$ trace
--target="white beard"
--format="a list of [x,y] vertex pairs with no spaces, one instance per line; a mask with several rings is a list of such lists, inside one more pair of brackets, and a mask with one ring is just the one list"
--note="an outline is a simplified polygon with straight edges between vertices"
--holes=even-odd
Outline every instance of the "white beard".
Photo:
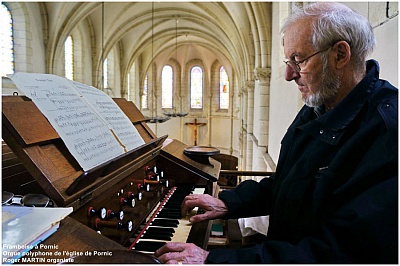
[[311,107],[317,107],[329,102],[333,101],[336,97],[341,86],[341,81],[338,76],[334,76],[332,71],[329,70],[331,69],[325,68],[324,72],[323,70],[321,81],[322,79],[322,84],[319,90],[314,94],[304,97],[303,98],[304,103],[308,106]]

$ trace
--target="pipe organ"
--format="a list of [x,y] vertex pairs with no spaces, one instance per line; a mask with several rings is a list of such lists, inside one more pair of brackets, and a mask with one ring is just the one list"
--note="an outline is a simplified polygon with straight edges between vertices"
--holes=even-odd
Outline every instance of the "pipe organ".
[[154,263],[158,262],[150,256],[156,249],[168,241],[192,242],[203,248],[207,246],[211,223],[207,222],[191,225],[186,218],[180,218],[180,205],[184,197],[191,193],[207,193],[215,196],[221,164],[212,158],[205,162],[199,162],[185,155],[184,151],[187,146],[179,141],[155,136],[146,123],[146,119],[132,102],[121,99],[113,99],[134,125],[146,144],[93,170],[83,171],[65,146],[61,139],[34,103],[24,96],[7,96],[2,99],[2,137],[4,141],[31,178],[17,178],[11,182],[3,182],[3,190],[14,190],[14,194],[42,193],[51,198],[57,207],[73,207],[73,212],[62,221],[59,229],[43,242],[54,254],[59,250],[65,258],[72,254],[80,254],[91,251],[103,256],[75,256],[75,263]]

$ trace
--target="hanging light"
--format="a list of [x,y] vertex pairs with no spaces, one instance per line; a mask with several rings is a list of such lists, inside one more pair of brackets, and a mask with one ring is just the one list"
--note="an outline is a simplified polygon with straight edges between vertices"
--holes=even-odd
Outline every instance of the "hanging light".
[[[152,2],[152,16],[151,43],[151,60],[150,65],[152,76],[152,81],[154,81],[153,72],[154,52],[154,2]],[[166,116],[160,117],[162,116],[156,116],[152,115],[151,117],[144,117],[146,118],[146,122],[153,123],[162,123],[170,119],[170,117]],[[152,113],[154,113],[154,105],[152,108]]]
[[104,91],[109,95],[113,95],[111,96],[115,97],[114,92],[110,86],[109,85],[106,75],[107,68],[105,68],[106,63],[107,59],[104,52],[105,30],[105,1],[101,2],[101,48],[100,59],[101,63],[100,68],[101,73],[97,88],[98,88],[103,91]]
[[[176,17],[175,30],[175,58],[177,62],[178,60],[178,55],[177,51],[178,43],[178,17]],[[185,112],[175,112],[175,109],[174,112],[164,112],[164,116],[165,115],[169,117],[174,117],[178,116],[179,117],[183,117],[187,115],[189,113]]]
[[[178,16],[176,19],[176,26],[175,31],[176,35],[175,42],[175,47],[176,57],[175,55],[177,62],[178,60],[177,52],[178,42]],[[186,112],[178,112],[175,114],[179,117],[183,117],[189,114]]]

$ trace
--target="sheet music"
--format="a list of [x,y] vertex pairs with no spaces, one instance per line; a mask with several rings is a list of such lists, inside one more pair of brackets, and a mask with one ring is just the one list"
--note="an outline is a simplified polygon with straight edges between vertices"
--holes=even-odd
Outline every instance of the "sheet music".
[[[38,108],[45,116],[60,136],[71,153],[85,172],[124,153],[124,147],[130,149],[141,144],[143,140],[137,132],[132,132],[133,143],[128,141],[127,144],[123,144],[121,140],[116,136],[120,135],[122,139],[129,138],[127,123],[120,124],[114,121],[107,124],[110,119],[116,117],[118,121],[123,120],[121,115],[110,116],[109,112],[106,117],[101,118],[104,112],[98,113],[99,106],[113,106],[102,97],[98,97],[100,105],[89,104],[87,98],[91,98],[94,89],[86,88],[90,86],[81,85],[77,88],[78,83],[70,81],[64,78],[48,74],[18,73],[9,76],[20,90],[35,103]],[[120,114],[122,112],[117,105]],[[117,126],[114,130],[113,125]],[[113,109],[115,113],[118,111]]]
[[93,107],[101,116],[104,120],[108,127],[115,133],[119,140],[125,148],[125,151],[128,151],[137,148],[145,143],[137,130],[127,116],[121,110],[117,104],[105,93],[91,86],[80,83],[74,81],[70,81],[79,91]]

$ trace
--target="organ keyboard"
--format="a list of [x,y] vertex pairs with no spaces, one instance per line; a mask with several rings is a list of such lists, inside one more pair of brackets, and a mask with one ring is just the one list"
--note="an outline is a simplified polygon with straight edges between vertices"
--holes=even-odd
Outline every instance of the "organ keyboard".
[[[3,190],[10,190],[16,194],[40,193],[48,195],[60,207],[73,207],[74,211],[61,225],[58,231],[43,242],[46,247],[57,247],[46,252],[68,251],[64,254],[89,251],[112,250],[117,254],[116,250],[132,250],[150,253],[154,251],[154,247],[148,249],[143,247],[148,242],[156,242],[160,245],[167,241],[174,241],[194,243],[202,248],[206,248],[211,227],[211,222],[204,222],[191,225],[187,219],[180,219],[180,205],[184,196],[190,193],[206,193],[214,196],[217,190],[217,182],[221,164],[210,157],[207,163],[196,161],[184,154],[185,144],[178,141],[155,136],[146,123],[146,119],[132,103],[122,99],[114,99],[138,130],[146,144],[91,171],[84,172],[66,148],[60,137],[32,102],[25,97],[13,96],[2,98],[3,128],[3,139],[30,175],[31,179],[17,179],[12,182],[3,182]],[[115,263],[115,256],[101,256],[101,263]],[[144,263],[143,258],[138,256],[137,263]],[[131,264],[136,260],[128,259]],[[52,256],[59,259],[63,257]]]
[[192,225],[189,221],[190,216],[197,214],[198,208],[194,208],[187,217],[181,218],[181,211],[180,207],[184,197],[190,194],[204,194],[204,188],[194,188],[181,186],[183,187],[175,187],[166,195],[164,199],[156,209],[154,213],[139,232],[131,247],[133,249],[144,252],[152,253],[161,246],[167,242],[186,242],[188,238]]

